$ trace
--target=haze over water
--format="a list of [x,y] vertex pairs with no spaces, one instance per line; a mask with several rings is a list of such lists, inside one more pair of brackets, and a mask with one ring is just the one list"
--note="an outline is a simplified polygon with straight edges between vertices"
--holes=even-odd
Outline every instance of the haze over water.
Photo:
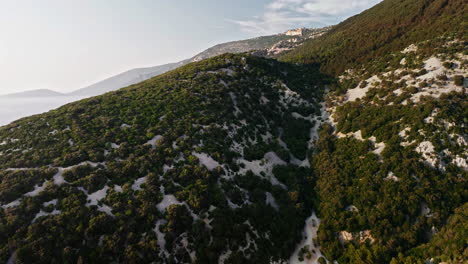
[[32,115],[43,113],[59,107],[65,104],[79,100],[85,97],[69,96],[61,96],[59,97],[28,98],[0,98],[0,126],[6,125],[18,119]]

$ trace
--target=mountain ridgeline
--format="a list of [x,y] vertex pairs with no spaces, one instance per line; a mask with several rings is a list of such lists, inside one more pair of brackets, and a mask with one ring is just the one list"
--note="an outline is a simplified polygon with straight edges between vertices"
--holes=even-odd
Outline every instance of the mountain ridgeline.
[[113,91],[134,84],[138,83],[190,63],[214,57],[226,53],[242,53],[252,51],[262,51],[265,56],[269,56],[278,55],[295,48],[307,40],[318,37],[327,32],[332,27],[326,27],[317,29],[300,29],[294,34],[278,34],[237,41],[229,42],[216,45],[188,59],[179,62],[145,68],[134,69],[117,75],[92,85],[70,93],[71,95],[88,96],[100,95],[106,92]]
[[35,90],[25,92],[6,95],[0,97],[17,98],[51,97],[70,96],[89,97],[99,95],[138,83],[188,64],[210,58],[227,53],[232,53],[236,54],[254,51],[260,56],[267,57],[273,57],[278,56],[303,44],[305,41],[319,37],[330,30],[333,27],[324,27],[315,29],[301,28],[278,34],[267,36],[263,36],[250,39],[229,42],[216,45],[188,59],[179,62],[143,68],[138,68],[132,69],[108,78],[91,85],[69,93],[60,93],[45,89]]
[[256,41],[271,47],[262,51],[245,50],[242,42],[219,48],[219,52],[251,51],[247,53],[216,55],[217,51],[209,51],[185,66],[119,90],[70,104],[44,114],[24,118],[0,128],[0,262],[19,263],[401,263],[466,263],[468,177],[467,124],[468,55],[467,6],[462,0],[384,0],[380,4],[325,31],[301,32],[301,41],[288,41],[298,31]]

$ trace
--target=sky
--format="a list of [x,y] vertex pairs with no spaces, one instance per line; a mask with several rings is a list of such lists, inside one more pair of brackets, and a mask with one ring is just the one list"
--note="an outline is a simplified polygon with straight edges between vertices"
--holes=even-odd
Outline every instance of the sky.
[[283,32],[288,29],[300,27],[319,27],[335,24],[376,4],[381,0],[204,0],[0,0],[0,95],[4,94],[37,89],[49,89],[61,92],[68,92],[91,85],[96,82],[133,68],[154,66],[186,59],[214,45],[224,42]]

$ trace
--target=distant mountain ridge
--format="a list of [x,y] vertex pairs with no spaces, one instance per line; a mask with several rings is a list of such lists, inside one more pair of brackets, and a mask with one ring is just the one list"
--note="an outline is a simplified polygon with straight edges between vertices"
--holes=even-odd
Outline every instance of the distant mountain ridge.
[[59,93],[51,90],[34,90],[22,93],[18,93],[6,95],[8,97],[33,97],[36,93],[42,95],[40,97],[69,95],[74,96],[94,96],[113,91],[144,81],[156,76],[188,64],[217,56],[226,53],[242,53],[252,51],[258,51],[255,55],[267,57],[273,57],[293,49],[297,47],[306,41],[320,36],[329,31],[333,27],[326,27],[315,29],[301,28],[289,30],[283,33],[243,40],[224,43],[216,45],[188,59],[179,62],[149,67],[132,69],[108,78],[91,85],[66,94]]
[[263,36],[250,39],[229,42],[216,45],[188,59],[178,62],[161,65],[145,68],[139,68],[133,69],[109,78],[84,88],[72,92],[71,95],[89,96],[93,96],[116,90],[125,87],[138,83],[190,63],[199,61],[217,56],[226,53],[242,53],[256,50],[261,51],[258,55],[269,57],[291,50],[300,45],[307,40],[320,36],[329,31],[333,27],[324,27],[326,28],[310,29],[304,28],[289,30],[286,32],[268,36]]
[[136,68],[111,77],[84,88],[82,88],[70,93],[70,95],[87,96],[92,96],[101,94],[112,91],[141,82],[148,79],[161,74],[179,67],[186,64],[187,59],[186,61],[145,68]]
[[12,98],[19,97],[23,98],[32,97],[49,97],[64,96],[65,94],[57,92],[47,89],[36,89],[38,90],[34,90],[5,95],[4,95],[0,97],[8,98]]

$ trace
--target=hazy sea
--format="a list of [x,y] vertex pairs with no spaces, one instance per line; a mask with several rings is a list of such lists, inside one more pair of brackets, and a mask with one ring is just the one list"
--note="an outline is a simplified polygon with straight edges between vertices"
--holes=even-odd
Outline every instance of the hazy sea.
[[15,120],[32,115],[37,114],[43,113],[59,107],[68,103],[79,100],[85,97],[69,96],[61,96],[59,97],[53,97],[31,98],[0,98],[0,126],[6,125]]

